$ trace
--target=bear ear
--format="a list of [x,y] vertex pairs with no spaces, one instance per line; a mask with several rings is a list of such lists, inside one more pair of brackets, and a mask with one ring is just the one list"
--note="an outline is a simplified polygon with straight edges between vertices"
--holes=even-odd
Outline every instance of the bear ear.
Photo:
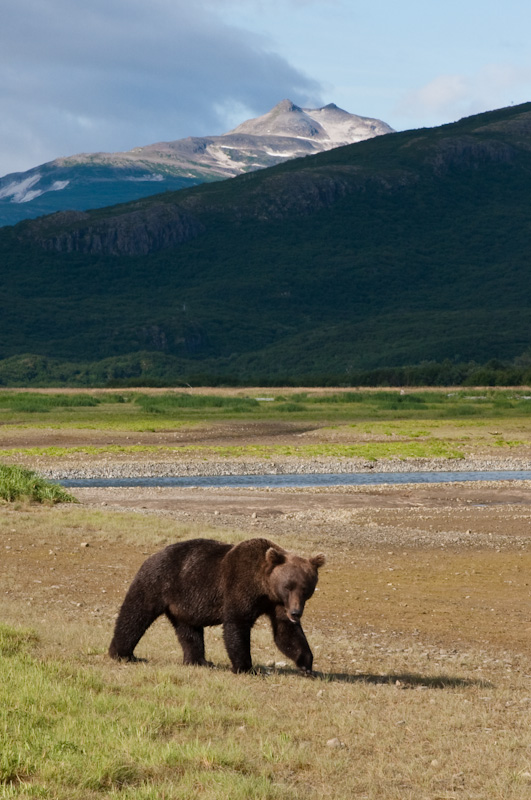
[[266,563],[272,568],[281,564],[285,562],[286,559],[285,554],[270,546],[266,552]]
[[326,560],[326,558],[324,554],[320,553],[315,555],[310,558],[310,563],[317,569],[321,567],[325,564]]

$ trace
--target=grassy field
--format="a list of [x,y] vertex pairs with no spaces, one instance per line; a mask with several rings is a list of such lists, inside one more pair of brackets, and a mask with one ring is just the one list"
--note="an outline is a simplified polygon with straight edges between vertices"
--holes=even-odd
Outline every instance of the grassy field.
[[[524,485],[504,493],[495,486],[477,497],[458,488],[449,492],[418,490],[407,487],[365,494],[358,506],[333,507],[311,494],[313,505],[282,513],[279,501],[268,516],[256,492],[249,495],[255,505],[225,510],[132,513],[80,504],[29,503],[27,490],[0,501],[0,798],[159,800],[318,800],[528,800],[531,790],[531,631],[529,610],[531,561],[529,491]],[[206,394],[186,400],[167,393],[0,393],[0,460],[120,459],[180,454],[190,458],[362,456],[367,458],[427,454],[453,459],[476,454],[530,454],[527,390],[420,392],[284,392],[276,399],[265,390]],[[316,594],[306,607],[303,624],[315,657],[316,678],[301,677],[274,647],[269,627],[261,621],[253,632],[252,649],[258,675],[232,675],[219,628],[206,631],[207,655],[216,665],[213,669],[184,667],[174,634],[165,619],[152,626],[136,650],[148,663],[124,666],[106,656],[116,614],[133,575],[146,556],[172,541],[203,535],[234,542],[262,534],[304,554],[323,551],[328,555]],[[276,442],[249,443],[253,426],[293,423],[291,433]],[[197,442],[168,443],[165,438],[183,430],[199,437]],[[208,442],[209,431],[222,439],[227,430],[238,433],[233,444]]]
[[[331,538],[326,547],[329,560],[317,592],[305,611],[305,629],[315,654],[316,679],[303,678],[282,661],[266,624],[259,624],[253,634],[253,653],[260,675],[231,675],[218,628],[207,632],[207,653],[217,666],[213,669],[183,667],[171,627],[162,620],[150,630],[137,650],[149,663],[123,666],[106,658],[115,613],[129,579],[145,555],[169,541],[201,534],[237,541],[245,532],[196,529],[162,518],[79,509],[75,507],[6,509],[0,518],[0,533],[8,548],[1,568],[4,587],[0,643],[0,797],[75,799],[111,797],[135,800],[171,798],[252,799],[346,798],[444,800],[451,798],[525,800],[531,788],[530,680],[528,599],[529,551],[446,553],[417,549],[389,554]],[[283,544],[310,553],[318,543],[292,535]],[[475,615],[464,598],[465,591],[482,613]]]
[[258,420],[283,418],[301,420],[327,419],[332,421],[355,420],[363,421],[407,419],[419,420],[430,419],[502,417],[521,417],[531,414],[531,397],[526,389],[498,389],[412,390],[407,392],[394,390],[284,390],[252,389],[210,392],[200,389],[193,391],[94,391],[90,392],[20,391],[16,390],[0,391],[0,411],[2,423],[17,424],[71,426],[130,427],[135,430],[142,430],[144,426],[159,428],[169,423],[184,424],[246,417]]
[[[220,458],[294,456],[305,458],[325,457],[396,458],[443,458],[458,459],[476,453],[508,454],[530,446],[531,398],[524,389],[413,391],[404,394],[396,391],[286,391],[280,396],[258,389],[227,392],[140,392],[58,393],[0,391],[0,458],[13,460],[22,454],[31,457],[60,458],[77,454],[93,457],[150,454],[168,458],[175,452],[187,457]],[[304,438],[254,443],[249,435],[221,445],[183,441],[169,444],[149,435],[205,430],[217,425],[222,439],[223,426],[232,425],[284,425],[305,433]],[[30,430],[49,433],[83,431],[111,435],[124,434],[121,440],[98,443],[31,445],[27,437]],[[143,441],[135,441],[135,434],[144,435]]]

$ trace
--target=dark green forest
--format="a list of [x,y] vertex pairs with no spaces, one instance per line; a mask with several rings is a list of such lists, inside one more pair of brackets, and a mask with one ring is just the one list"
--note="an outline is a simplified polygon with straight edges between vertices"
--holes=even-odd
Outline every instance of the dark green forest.
[[[0,230],[0,383],[7,385],[116,385],[253,384],[393,385],[531,382],[531,103],[464,119],[451,125],[384,136],[243,176],[92,212],[79,219],[59,214]],[[188,227],[177,244],[169,223],[157,224],[161,210],[170,207],[185,216]]]

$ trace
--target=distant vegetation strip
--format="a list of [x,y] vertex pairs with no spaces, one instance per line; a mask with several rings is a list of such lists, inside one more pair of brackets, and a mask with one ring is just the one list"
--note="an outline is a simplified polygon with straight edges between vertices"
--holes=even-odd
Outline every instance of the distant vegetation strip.
[[303,389],[285,394],[275,394],[266,387],[254,389],[255,396],[202,393],[201,388],[187,393],[177,390],[154,394],[137,391],[122,392],[118,390],[94,395],[83,393],[66,393],[19,391],[0,391],[0,411],[15,411],[25,413],[44,413],[59,409],[76,411],[113,405],[117,413],[122,413],[124,405],[133,406],[143,414],[186,414],[188,410],[254,412],[258,410],[268,412],[277,410],[295,412],[325,406],[331,410],[335,407],[355,406],[360,409],[401,411],[445,408],[457,414],[464,412],[464,408],[502,408],[506,410],[531,410],[531,391],[523,387],[499,389],[479,385],[474,389],[411,391],[366,390],[360,391],[344,389],[309,392]]
[[[157,395],[138,392],[108,392],[97,395],[43,393],[8,391],[0,392],[0,421],[9,426],[62,427],[148,431],[175,429],[184,425],[197,425],[233,419],[266,420],[313,424],[332,424],[336,422],[406,419],[425,420],[500,417],[528,417],[531,412],[531,392],[526,389],[479,389],[442,391],[391,391],[387,390],[310,392],[303,391],[276,395],[266,389],[255,390],[255,396],[203,394],[198,389],[196,393],[166,392]],[[141,448],[142,442],[131,442]]]
[[[11,409],[22,412],[31,413],[44,413],[59,408],[92,408],[100,405],[102,401],[100,397],[86,394],[57,394],[49,393],[35,394],[31,392],[6,392],[0,393],[0,409]],[[125,400],[121,395],[110,393],[105,399],[105,403],[121,403]]]
[[123,389],[147,387],[169,388],[218,386],[247,387],[256,386],[273,387],[322,386],[351,388],[362,387],[401,387],[408,388],[428,386],[518,386],[531,385],[531,349],[511,361],[492,359],[484,363],[456,363],[449,360],[441,362],[428,361],[423,363],[370,369],[353,369],[341,372],[321,367],[311,370],[301,366],[275,372],[257,371],[245,364],[236,366],[207,360],[200,363],[157,352],[145,352],[113,357],[99,361],[80,362],[64,361],[39,355],[29,354],[0,359],[0,387],[13,388],[53,387],[90,388],[98,387]]
[[44,503],[76,502],[75,498],[61,487],[54,484],[41,477],[34,472],[15,465],[0,465],[0,499],[8,502],[21,501],[30,501]]
[[[162,460],[215,458],[227,459],[291,457],[306,458],[461,458],[479,446],[480,450],[506,449],[528,444],[531,395],[527,389],[498,389],[477,388],[443,391],[433,390],[401,392],[391,390],[296,392],[277,395],[264,389],[254,389],[255,396],[168,392],[153,394],[137,392],[107,392],[96,395],[18,392],[14,391],[0,392],[0,447],[0,458],[15,460],[22,456],[55,459],[83,456],[94,458],[109,456],[139,457],[153,455]],[[277,444],[190,444],[185,441],[161,444],[148,440],[135,440],[134,434],[218,425],[219,436],[223,438],[224,424],[232,422],[284,424],[286,431],[305,432],[309,435],[295,445]],[[127,441],[66,446],[24,446],[23,434],[14,432],[32,428],[128,432]],[[323,432],[319,442],[312,440],[312,431],[317,428]]]

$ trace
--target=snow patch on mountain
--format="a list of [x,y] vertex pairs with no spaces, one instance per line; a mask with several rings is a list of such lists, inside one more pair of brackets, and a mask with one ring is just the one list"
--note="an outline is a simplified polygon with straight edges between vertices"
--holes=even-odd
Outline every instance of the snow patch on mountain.
[[41,192],[31,191],[31,187],[35,185],[41,179],[41,175],[37,173],[19,181],[13,181],[0,190],[0,199],[7,198],[11,198],[11,202],[15,202],[19,203],[28,201],[39,195]]
[[54,181],[52,185],[47,189],[43,189],[43,193],[47,191],[60,191],[64,189],[70,184],[70,180],[65,180],[61,181],[57,180],[58,181]]
[[293,158],[293,151],[281,152],[277,151],[273,152],[274,151],[264,150],[265,154],[272,157],[285,158]]
[[42,186],[38,188],[31,188],[36,186],[42,178],[41,173],[34,173],[22,180],[16,181],[12,181],[2,188],[0,188],[0,199],[7,199],[13,203],[26,203],[50,191],[62,191],[70,182],[69,180],[55,181],[49,186]]

